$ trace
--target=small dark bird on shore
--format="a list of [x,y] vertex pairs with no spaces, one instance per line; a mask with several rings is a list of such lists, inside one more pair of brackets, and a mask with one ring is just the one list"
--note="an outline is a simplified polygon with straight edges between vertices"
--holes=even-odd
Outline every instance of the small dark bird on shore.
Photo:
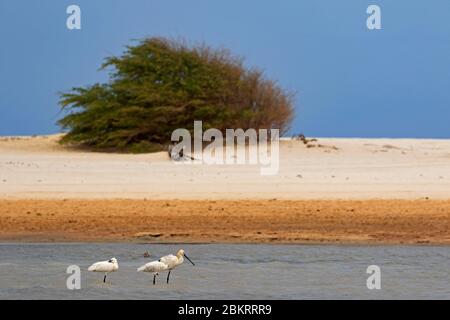
[[180,149],[178,153],[172,152],[174,147],[174,145],[169,145],[168,148],[168,153],[170,158],[175,161],[193,160],[197,160],[194,157],[187,155],[184,153],[184,147],[181,149]]

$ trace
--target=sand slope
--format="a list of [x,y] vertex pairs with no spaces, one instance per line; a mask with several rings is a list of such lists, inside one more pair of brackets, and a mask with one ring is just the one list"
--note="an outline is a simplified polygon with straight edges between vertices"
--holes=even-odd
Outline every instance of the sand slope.
[[280,147],[281,161],[279,175],[262,177],[258,166],[239,166],[177,165],[170,161],[166,153],[139,155],[111,154],[84,152],[62,147],[56,143],[60,136],[0,138],[0,241],[115,241],[184,242],[358,243],[450,244],[450,140],[374,139],[323,139],[305,144],[301,141],[283,141]]
[[119,198],[142,199],[345,199],[419,199],[427,197],[433,199],[450,199],[450,140],[380,139],[320,139],[308,147],[300,141],[282,141],[280,148],[281,160],[279,174],[274,176],[261,176],[258,166],[245,165],[239,166],[176,165],[169,160],[166,153],[134,155],[92,153],[76,151],[57,145],[58,135],[50,136],[0,138],[0,198],[7,199]]
[[450,200],[368,200],[364,201],[318,200],[289,201],[283,200],[220,200],[216,201],[200,200],[57,200],[0,200],[0,241],[84,242],[89,241],[102,242],[109,241],[166,242],[212,242],[253,243],[346,243],[369,244],[450,244]]

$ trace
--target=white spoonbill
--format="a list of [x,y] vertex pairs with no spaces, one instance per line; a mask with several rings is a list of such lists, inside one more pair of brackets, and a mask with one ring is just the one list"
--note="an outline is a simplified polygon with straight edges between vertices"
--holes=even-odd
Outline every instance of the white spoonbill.
[[184,257],[187,258],[192,265],[195,266],[195,265],[189,258],[185,253],[186,252],[182,249],[181,249],[177,252],[176,256],[171,254],[160,258],[158,261],[164,263],[169,271],[167,278],[167,283],[169,283],[169,279],[171,271],[172,270],[179,265],[183,263],[184,259]]
[[116,258],[111,258],[110,260],[97,262],[92,265],[88,268],[88,271],[97,272],[101,272],[105,273],[103,281],[104,283],[106,282],[106,278],[109,273],[117,271],[119,269],[118,262]]
[[154,261],[146,264],[142,266],[137,269],[138,272],[148,272],[153,274],[153,285],[157,284],[156,283],[156,276],[161,272],[167,271],[169,266],[162,262],[158,261]]

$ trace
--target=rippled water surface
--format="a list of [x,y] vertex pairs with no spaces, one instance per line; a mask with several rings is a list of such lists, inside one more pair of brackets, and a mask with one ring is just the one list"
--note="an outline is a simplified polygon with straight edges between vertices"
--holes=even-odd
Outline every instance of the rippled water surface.
[[[450,299],[450,276],[449,271],[450,247],[406,246],[311,246],[289,245],[182,245],[106,244],[0,244],[0,299],[316,299],[320,298],[327,299]],[[165,284],[165,273],[159,276],[156,286],[152,286],[152,274],[136,273],[136,268],[163,255],[176,252],[181,246],[197,266],[190,265],[187,261],[172,272],[170,285]],[[120,271],[110,275],[105,285],[102,274],[87,272],[87,267],[94,262],[108,259],[115,256],[119,261]],[[70,291],[66,287],[66,268],[73,264],[81,266],[81,290]],[[367,267],[374,264],[381,267],[381,290],[367,290]],[[148,250],[151,258],[144,258],[143,253]]]

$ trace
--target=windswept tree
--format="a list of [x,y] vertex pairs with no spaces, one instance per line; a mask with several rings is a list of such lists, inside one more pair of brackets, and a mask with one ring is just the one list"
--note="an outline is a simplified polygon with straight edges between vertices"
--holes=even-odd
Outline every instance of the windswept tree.
[[183,128],[193,131],[194,120],[202,120],[204,129],[216,128],[224,132],[228,128],[280,129],[281,134],[286,132],[293,116],[293,106],[292,95],[281,88],[273,81],[266,78],[260,70],[246,68],[241,59],[230,54],[228,50],[211,48],[205,45],[191,46],[181,41],[175,41],[162,38],[151,38],[140,41],[136,46],[128,46],[123,56],[107,58],[101,68],[110,70],[110,79],[108,83],[74,88],[69,92],[61,94],[60,103],[66,114],[58,123],[67,133],[60,142],[90,147],[95,149],[134,152],[148,152],[161,150],[165,145],[169,144],[173,130]]

